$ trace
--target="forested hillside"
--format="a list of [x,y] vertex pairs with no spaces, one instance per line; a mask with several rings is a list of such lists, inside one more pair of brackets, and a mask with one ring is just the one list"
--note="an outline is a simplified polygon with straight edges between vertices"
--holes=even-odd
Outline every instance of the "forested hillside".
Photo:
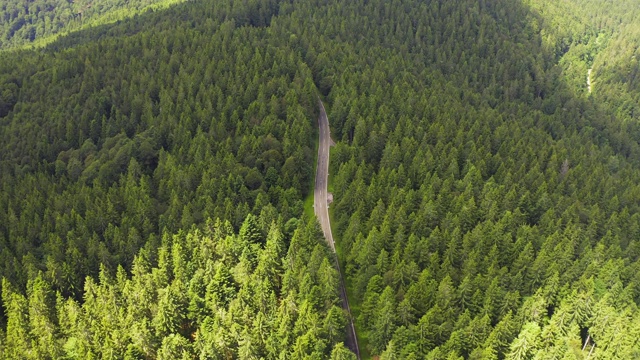
[[26,284],[26,273],[18,271],[18,267],[28,268],[24,255],[33,254],[36,268],[44,264],[64,293],[79,293],[84,274],[101,263],[114,270],[117,264],[128,266],[138,248],[147,242],[153,247],[162,231],[174,232],[210,218],[227,218],[237,229],[248,213],[277,212],[285,221],[301,214],[302,198],[312,175],[312,141],[315,100],[310,72],[293,52],[275,45],[258,47],[265,42],[260,30],[248,27],[235,30],[232,22],[221,24],[210,21],[197,30],[175,25],[168,15],[164,23],[131,37],[120,37],[78,47],[69,52],[47,52],[38,58],[26,53],[16,61],[3,61],[5,82],[20,87],[20,95],[11,112],[3,118],[1,131],[3,192],[3,232],[10,245],[3,247],[3,275],[21,284]]
[[114,276],[103,266],[97,281],[90,278],[85,281],[82,302],[53,293],[45,274],[39,274],[28,283],[25,297],[4,281],[2,295],[8,318],[5,358],[60,358],[191,359],[196,357],[205,359],[304,358],[324,358],[349,359],[352,355],[341,343],[333,345],[344,338],[345,316],[340,308],[336,290],[339,275],[327,258],[328,248],[324,246],[314,222],[301,227],[294,234],[288,251],[280,228],[265,215],[259,218],[249,215],[236,236],[230,223],[208,222],[203,233],[197,230],[170,235],[165,233],[158,249],[157,266],[152,265],[149,252],[143,250],[135,257],[130,276],[119,266]]
[[[39,50],[0,53],[0,274],[3,278],[0,352],[7,358],[179,358],[354,359],[342,344],[346,319],[337,296],[339,276],[314,220],[307,217],[303,202],[312,185],[318,95],[324,99],[336,146],[331,149],[332,223],[364,358],[394,359],[640,359],[640,129],[638,120],[637,53],[638,12],[632,1],[576,0],[417,1],[199,0],[70,34]],[[592,69],[592,92],[587,88],[587,70]]]
[[[336,286],[328,277],[335,276],[319,237],[310,229],[303,236],[306,246],[291,239],[296,228],[308,226],[301,219],[302,201],[312,179],[314,126],[317,98],[309,68],[279,37],[269,37],[263,25],[270,20],[270,4],[251,10],[219,2],[180,7],[161,14],[151,14],[111,28],[97,28],[78,37],[107,36],[102,40],[58,50],[59,43],[42,52],[3,53],[2,58],[3,109],[0,131],[2,194],[0,198],[0,241],[4,323],[6,327],[5,358],[14,358],[22,353],[29,358],[68,356],[82,358],[112,353],[119,357],[139,340],[149,342],[133,349],[147,357],[159,356],[165,338],[180,329],[181,336],[170,341],[182,346],[207,330],[196,331],[209,315],[209,332],[226,334],[215,319],[244,286],[249,294],[256,294],[254,286],[264,287],[265,303],[236,304],[224,321],[238,333],[237,338],[219,346],[219,352],[235,358],[239,340],[249,353],[287,357],[300,336],[298,353],[328,355],[343,333],[342,311],[330,310],[337,303]],[[136,312],[123,306],[122,316],[136,319],[134,323],[111,319],[127,337],[105,342],[110,330],[97,333],[73,314],[76,308],[93,318],[87,299],[94,296],[100,305],[112,297],[119,304],[141,294],[107,290],[118,269],[135,270],[134,257],[142,247],[138,260],[148,262],[131,281],[143,281],[142,276],[156,267],[168,275],[149,284],[149,297]],[[234,250],[199,254],[201,243],[182,244],[179,251],[171,240],[172,234],[203,226],[208,219],[225,219],[224,234],[209,238],[211,242],[228,241]],[[184,311],[192,299],[181,292],[191,286],[203,300],[217,290],[228,292],[222,304],[194,304],[207,309],[197,315],[169,311],[171,327],[157,328],[165,293],[175,294]],[[253,329],[252,322],[260,307],[264,321],[283,333],[269,350],[241,330],[240,325],[267,337],[265,329]],[[284,235],[277,235],[277,253],[260,266],[261,249],[272,223]],[[218,268],[223,268],[227,289],[205,290]],[[246,239],[241,226],[252,213],[260,231]],[[37,283],[41,314],[32,313],[35,305],[18,294],[32,295]],[[333,319],[328,333],[314,326],[330,312]],[[184,264],[164,253],[183,251]],[[79,340],[70,327],[94,335]],[[185,267],[179,280],[168,266]],[[137,325],[143,340],[132,338],[131,327]],[[313,271],[301,270],[294,262],[315,267]],[[268,273],[249,278],[262,265]],[[241,240],[226,239],[239,228]],[[276,327],[274,315],[288,317]],[[102,309],[102,316],[110,316],[116,309]],[[283,262],[291,241],[292,245],[289,261]],[[298,313],[311,318],[297,323]],[[295,314],[286,313],[289,306],[295,308]],[[262,284],[266,276],[273,285]]]
[[181,2],[181,0],[42,0],[4,0],[0,6],[0,50],[13,48],[31,43],[42,44],[52,40],[55,36],[91,26],[112,22],[136,15],[150,9],[155,9]]
[[591,69],[592,96],[608,108],[613,110],[617,118],[623,121],[631,120],[635,124],[640,120],[639,98],[640,94],[637,57],[640,46],[640,9],[634,1],[623,1],[579,0],[558,2],[534,0],[528,0],[529,4],[540,13],[543,20],[550,28],[554,28],[557,35],[545,34],[551,43],[557,44],[556,49],[565,78],[581,93],[587,94],[586,78],[589,69]]
[[[552,17],[508,1],[488,3],[465,2],[429,4],[401,1],[393,4],[371,2],[328,6],[310,39],[335,29],[342,46],[309,40],[309,57],[315,57],[332,106],[329,116],[341,141],[333,153],[334,214],[353,299],[363,299],[356,308],[357,324],[366,349],[384,359],[407,358],[543,359],[550,358],[637,358],[640,314],[638,308],[639,207],[637,124],[618,116],[619,108],[597,101],[604,89],[588,100],[576,89],[564,55],[589,34],[554,32]],[[335,13],[354,20],[346,25],[329,23]],[[382,26],[375,20],[382,14],[395,20]],[[347,37],[358,29],[367,37]],[[580,77],[585,88],[587,67]]]

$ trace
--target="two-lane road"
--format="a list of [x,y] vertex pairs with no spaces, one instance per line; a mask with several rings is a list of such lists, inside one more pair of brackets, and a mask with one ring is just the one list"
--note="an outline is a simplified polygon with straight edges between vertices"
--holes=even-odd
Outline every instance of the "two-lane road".
[[355,329],[351,315],[350,309],[344,284],[344,280],[340,270],[339,264],[335,250],[335,245],[332,235],[328,210],[328,189],[329,153],[331,142],[328,118],[323,103],[319,100],[320,115],[318,120],[319,128],[319,136],[318,157],[314,193],[314,212],[320,223],[324,235],[334,254],[340,277],[340,295],[343,309],[347,310],[348,318],[347,338],[345,345],[355,353],[359,360],[360,356]]

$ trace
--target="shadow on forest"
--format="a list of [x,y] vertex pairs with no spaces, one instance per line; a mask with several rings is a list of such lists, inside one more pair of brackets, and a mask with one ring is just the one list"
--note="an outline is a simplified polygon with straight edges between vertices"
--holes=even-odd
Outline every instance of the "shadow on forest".
[[[382,48],[408,57],[415,68],[407,70],[419,77],[424,69],[440,73],[446,80],[463,87],[468,86],[493,108],[512,115],[524,111],[539,111],[547,116],[536,117],[536,125],[542,128],[556,140],[577,133],[586,135],[597,145],[607,145],[636,165],[640,165],[639,131],[630,131],[631,124],[625,124],[614,116],[615,110],[579,94],[564,76],[559,61],[571,46],[558,36],[547,36],[560,32],[543,14],[521,2],[496,1],[443,3],[425,5],[437,9],[427,11],[432,17],[425,17],[419,5],[410,0],[403,0],[392,9],[382,1],[371,1],[352,5],[350,17],[365,23],[340,25],[347,31],[316,35],[364,52],[356,55],[365,59],[363,65],[370,65],[377,60],[371,59],[369,49]],[[316,45],[309,45],[314,55],[306,58],[314,72],[314,77],[322,92],[331,97],[332,80],[339,77],[344,69],[339,66],[327,72],[326,63]],[[390,13],[396,17],[388,24],[371,17],[383,12]],[[480,22],[487,22],[493,34],[480,34]],[[314,15],[321,19],[329,15],[326,5]],[[338,138],[345,130],[338,125]],[[559,39],[556,43],[548,43],[549,38]],[[536,69],[540,64],[545,68]]]
[[[336,1],[316,8],[304,42],[304,57],[313,71],[315,82],[328,99],[327,104],[333,133],[346,144],[342,159],[333,160],[332,174],[337,174],[341,165],[354,158],[356,163],[366,160],[367,170],[376,171],[386,145],[381,133],[391,136],[400,116],[406,116],[428,128],[429,116],[420,117],[424,112],[406,105],[432,105],[429,101],[411,103],[404,98],[420,98],[420,91],[435,93],[433,104],[443,105],[447,96],[458,97],[463,106],[477,107],[481,110],[493,108],[503,122],[520,122],[522,133],[513,136],[517,140],[529,127],[544,130],[546,140],[553,140],[570,160],[577,159],[569,166],[578,167],[581,160],[589,159],[594,148],[601,148],[606,155],[618,154],[637,167],[640,153],[637,142],[624,123],[614,116],[615,110],[582,95],[567,81],[559,62],[571,47],[565,43],[547,43],[541,33],[553,34],[557,30],[537,11],[520,2],[497,1],[489,2],[431,2],[432,9],[422,10],[415,1],[403,0],[388,5],[382,0],[337,5]],[[373,210],[376,201],[341,207],[339,198],[334,208],[337,243],[348,251],[356,235],[354,218],[359,221]],[[360,278],[355,269],[349,276],[354,295],[350,297],[360,302],[370,276],[363,264]],[[439,108],[435,110],[446,119],[442,122],[470,124],[457,118],[456,109]],[[365,124],[360,129],[364,140],[353,142],[357,124]],[[355,156],[347,150],[364,152],[372,148],[375,156]],[[481,35],[477,25],[481,22],[494,31]],[[519,162],[523,162],[514,146],[508,156]],[[332,22],[331,15],[337,13],[351,21],[347,22],[337,19]],[[341,180],[343,186],[357,176],[352,174]],[[448,91],[442,84],[451,85],[459,91]],[[463,173],[464,162],[460,162],[456,173]],[[362,186],[377,189],[365,179]],[[545,159],[538,157],[539,164],[544,167]],[[394,108],[394,97],[402,105]],[[354,261],[344,267],[362,265]],[[351,218],[356,208],[361,213]],[[382,216],[373,223],[379,226]],[[483,35],[485,43],[477,45]],[[418,191],[419,184],[413,183],[413,188]],[[556,171],[566,173],[564,166]],[[359,309],[361,304],[355,304],[352,308]],[[398,87],[401,94],[395,97]],[[546,146],[539,142],[535,147]],[[351,240],[345,233],[351,232]]]
[[236,27],[247,26],[258,27],[269,26],[272,17],[278,15],[277,0],[243,2],[241,5],[234,2],[219,2],[213,3],[207,0],[195,0],[175,4],[163,9],[155,10],[151,9],[143,13],[111,23],[76,31],[58,39],[44,47],[45,51],[58,51],[91,42],[112,38],[132,36],[143,31],[161,29],[169,29],[183,27],[194,28],[198,25],[197,21],[205,18],[210,19],[220,24],[226,21],[233,21]]

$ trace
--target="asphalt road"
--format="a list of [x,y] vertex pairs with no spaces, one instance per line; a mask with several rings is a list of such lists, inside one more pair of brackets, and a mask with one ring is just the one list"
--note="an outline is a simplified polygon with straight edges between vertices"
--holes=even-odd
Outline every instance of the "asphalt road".
[[345,345],[356,354],[357,358],[360,359],[360,355],[354,326],[342,275],[335,250],[335,246],[332,234],[328,209],[328,191],[329,153],[332,142],[330,136],[330,132],[328,118],[323,103],[319,100],[320,115],[318,120],[319,128],[319,136],[318,157],[314,193],[314,212],[319,221],[324,235],[335,256],[335,262],[340,275],[340,295],[343,309],[347,311],[349,320]]

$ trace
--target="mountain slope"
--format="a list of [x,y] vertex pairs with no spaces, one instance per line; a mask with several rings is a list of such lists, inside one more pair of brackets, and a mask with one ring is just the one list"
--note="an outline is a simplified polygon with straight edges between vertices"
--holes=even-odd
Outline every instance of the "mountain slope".
[[[310,31],[300,41],[322,90],[328,93],[335,133],[344,140],[334,150],[334,212],[354,299],[360,299],[357,327],[369,351],[384,358],[507,357],[578,353],[585,357],[593,346],[595,356],[636,357],[634,337],[599,325],[601,317],[623,312],[619,326],[637,331],[637,312],[638,206],[638,146],[628,131],[634,126],[615,116],[615,108],[583,99],[563,72],[562,33],[544,40],[541,29],[550,33],[549,22],[533,9],[502,3],[485,4],[399,1],[392,3],[372,2],[333,2],[313,10],[316,17],[304,27]],[[302,30],[304,10],[298,18],[293,17],[288,27]],[[581,315],[565,320],[565,313]],[[582,309],[580,300],[592,305]]]
[[3,2],[0,12],[0,51],[33,44],[45,44],[54,40],[58,36],[87,27],[113,22],[139,14],[148,10],[163,8],[181,2],[180,0],[137,0],[129,1],[107,0],[80,0],[76,1],[56,0],[40,0],[36,1],[14,0],[8,0]]
[[[311,184],[317,95],[323,96],[337,145],[332,149],[330,169],[334,234],[350,293],[361,351],[387,359],[455,359],[638,358],[640,222],[640,147],[632,100],[637,98],[632,57],[635,14],[622,2],[593,17],[589,9],[608,6],[606,1],[414,1],[197,1],[69,35],[41,50],[0,54],[0,184],[0,236],[6,332],[4,354],[40,354],[55,343],[68,355],[113,353],[119,356],[215,356],[202,351],[212,343],[222,357],[308,358],[353,357],[340,343],[344,337],[344,313],[335,311],[337,289],[330,261],[312,220],[302,218],[302,200]],[[122,306],[120,331],[131,332],[135,324],[142,338],[124,337],[106,343],[103,331],[86,340],[92,299],[134,299],[115,285],[159,276],[166,271],[167,279],[149,286],[152,297],[138,313]],[[272,293],[262,302],[240,296],[268,277],[258,272],[268,233],[274,231],[288,250]],[[202,237],[211,253],[179,234],[207,233],[219,217],[226,233]],[[168,304],[183,307],[167,323],[156,309]],[[234,299],[222,305],[205,299],[221,292]],[[219,282],[202,289],[221,270],[233,288]],[[193,287],[186,299],[169,297],[187,284]],[[593,66],[593,94],[586,93],[586,72]],[[168,260],[170,254],[204,252],[185,260]],[[252,333],[265,317],[267,340]],[[255,229],[255,241],[244,241],[248,228]],[[141,258],[150,264],[136,271]]]
[[173,359],[181,356],[299,358],[306,357],[351,356],[341,343],[347,319],[339,306],[337,273],[315,222],[302,218],[302,199],[312,178],[316,94],[309,69],[281,39],[269,35],[265,27],[274,14],[273,3],[200,2],[145,15],[124,23],[79,32],[42,50],[0,54],[5,104],[0,123],[2,202],[1,229],[3,331],[0,336],[3,358],[116,357]]

